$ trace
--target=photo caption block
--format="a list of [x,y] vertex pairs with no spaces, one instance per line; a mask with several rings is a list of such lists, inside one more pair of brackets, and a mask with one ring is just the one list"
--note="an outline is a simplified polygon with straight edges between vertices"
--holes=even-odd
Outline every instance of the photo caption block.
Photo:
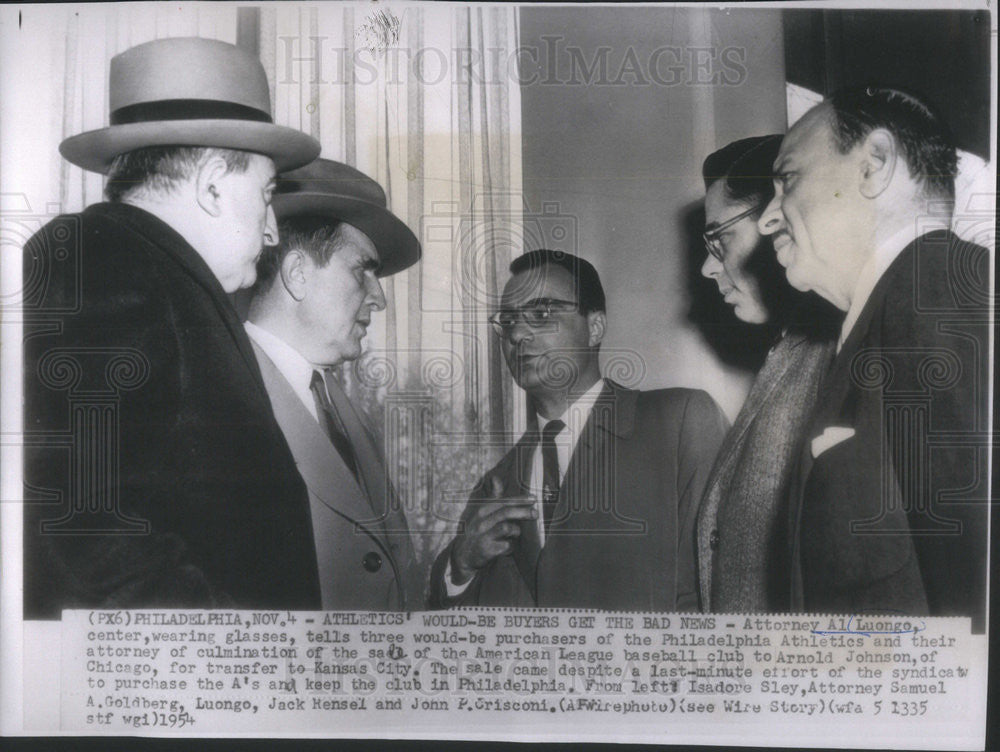
[[969,619],[867,616],[614,614],[593,611],[467,609],[430,613],[145,610],[141,611],[64,611],[62,626],[61,730],[86,734],[190,735],[251,732],[284,735],[416,737],[445,735],[509,738],[515,718],[517,738],[803,743],[809,740],[849,747],[905,743],[934,748],[973,749],[984,740],[987,650],[985,635],[971,635]]

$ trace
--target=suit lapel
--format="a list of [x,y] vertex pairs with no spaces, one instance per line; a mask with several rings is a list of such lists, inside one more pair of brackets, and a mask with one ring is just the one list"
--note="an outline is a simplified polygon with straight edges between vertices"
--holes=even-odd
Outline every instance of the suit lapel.
[[775,345],[757,376],[733,426],[727,434],[718,454],[718,459],[707,485],[703,504],[699,513],[698,532],[698,551],[699,579],[703,609],[711,608],[711,588],[713,561],[711,534],[715,526],[724,483],[728,483],[734,465],[739,462],[743,445],[750,429],[764,405],[768,404],[770,397],[781,384],[787,371],[795,361],[795,352],[806,340],[805,335],[787,334]]
[[275,365],[254,342],[252,346],[260,363],[260,369],[269,394],[275,415],[291,449],[299,470],[311,494],[326,507],[352,522],[376,541],[390,559],[394,561],[383,531],[375,518],[365,495],[353,475],[317,422],[302,403]]
[[372,525],[378,528],[384,536],[394,534],[408,534],[408,529],[405,520],[399,510],[399,504],[392,489],[389,485],[387,472],[375,439],[344,392],[340,383],[328,372],[326,378],[327,389],[332,402],[340,417],[358,463],[359,481],[368,499],[372,518]]
[[[796,351],[809,340],[803,334],[786,334],[775,345],[758,373],[733,426],[727,434],[721,447],[706,488],[704,499],[699,515],[697,533],[698,574],[702,609],[708,611],[711,607],[711,592],[713,577],[714,556],[711,544],[711,535],[716,526],[718,512],[724,489],[731,481],[734,466],[740,462],[747,435],[764,406],[768,404],[772,395],[781,387],[789,370],[796,361]],[[795,504],[790,504],[790,525],[797,519],[794,512]],[[801,456],[794,467],[801,467],[803,460]]]
[[802,335],[789,334],[782,338],[775,346],[757,375],[745,402],[730,433],[731,439],[726,441],[720,452],[732,449],[742,444],[745,435],[754,422],[763,405],[768,403],[771,395],[779,386],[786,372],[795,360],[794,356],[796,349],[807,339]]
[[637,392],[620,389],[614,382],[605,379],[605,385],[593,406],[568,464],[553,517],[553,528],[564,534],[574,529],[573,520],[582,521],[589,519],[590,515],[570,515],[570,509],[586,509],[586,499],[576,498],[582,494],[606,495],[612,491],[603,487],[614,480],[608,477],[607,469],[616,466],[615,458],[606,455],[609,451],[609,437],[627,438],[632,432],[634,427]]

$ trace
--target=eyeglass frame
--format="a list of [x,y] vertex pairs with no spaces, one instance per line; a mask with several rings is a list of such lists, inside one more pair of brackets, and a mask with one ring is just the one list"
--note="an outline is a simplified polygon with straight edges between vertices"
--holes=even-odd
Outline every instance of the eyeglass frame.
[[[488,319],[495,334],[499,337],[507,337],[519,321],[523,321],[531,330],[536,331],[548,324],[553,311],[568,312],[579,310],[580,306],[578,302],[561,299],[539,298],[529,306],[512,309],[501,309],[492,314]],[[527,318],[529,312],[539,311],[540,308],[543,315],[541,320],[534,323]],[[505,325],[498,320],[503,313],[514,313],[514,318],[509,324]]]
[[719,236],[723,232],[749,216],[760,211],[764,208],[764,204],[757,204],[743,212],[732,217],[711,230],[702,233],[702,238],[705,245],[706,251],[720,262],[724,261],[725,254]]

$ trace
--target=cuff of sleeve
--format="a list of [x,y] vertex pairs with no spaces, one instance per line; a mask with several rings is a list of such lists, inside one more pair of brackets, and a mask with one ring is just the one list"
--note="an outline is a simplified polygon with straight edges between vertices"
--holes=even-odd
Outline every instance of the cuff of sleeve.
[[468,589],[475,577],[471,578],[463,584],[459,585],[454,584],[452,578],[452,570],[451,559],[449,555],[446,565],[443,577],[447,596],[450,598],[455,598],[463,594]]

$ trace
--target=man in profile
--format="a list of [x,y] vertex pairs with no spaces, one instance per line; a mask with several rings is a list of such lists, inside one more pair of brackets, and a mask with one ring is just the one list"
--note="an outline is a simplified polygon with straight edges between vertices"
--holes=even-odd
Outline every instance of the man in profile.
[[528,395],[529,426],[517,444],[478,484],[461,518],[458,534],[437,558],[431,574],[431,607],[458,605],[591,608],[613,610],[675,611],[697,609],[694,526],[703,488],[726,429],[725,420],[710,396],[698,390],[670,389],[642,392],[626,389],[600,376],[599,351],[607,326],[604,291],[595,268],[586,261],[561,251],[535,250],[513,260],[499,311],[490,318],[513,378]]
[[799,486],[792,499],[793,607],[813,612],[895,611],[910,614],[974,616],[974,626],[982,629],[986,596],[988,374],[989,251],[960,239],[950,231],[957,157],[944,123],[921,100],[900,91],[869,87],[839,91],[799,120],[784,139],[775,164],[776,195],[759,219],[760,231],[773,235],[775,249],[793,287],[817,292],[846,313],[833,366],[822,384],[799,470]]
[[246,324],[275,413],[309,491],[323,609],[400,610],[423,608],[423,585],[402,509],[389,481],[376,434],[344,392],[332,369],[359,358],[362,342],[374,312],[385,309],[385,297],[378,278],[404,270],[418,261],[421,247],[412,232],[386,208],[386,195],[375,181],[347,165],[319,158],[309,166],[281,175],[274,201],[281,239],[281,245],[267,248],[261,258]]
[[317,157],[320,144],[306,134],[272,124],[266,75],[256,58],[227,43],[195,38],[163,39],[134,47],[111,59],[110,73],[111,126],[65,139],[59,148],[64,158],[85,169],[107,174],[106,201],[51,221],[25,245],[25,508],[24,617],[58,617],[62,608],[183,607],[319,608],[320,600],[307,493],[271,408],[250,343],[226,294],[252,284],[263,244],[277,242],[277,227],[270,204],[276,170],[302,165]]

